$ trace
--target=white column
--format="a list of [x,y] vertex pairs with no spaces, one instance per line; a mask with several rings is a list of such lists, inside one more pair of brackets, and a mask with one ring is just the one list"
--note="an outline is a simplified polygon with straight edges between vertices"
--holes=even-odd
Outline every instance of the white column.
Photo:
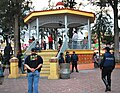
[[90,19],[88,19],[88,48],[91,49],[91,36],[90,23]]
[[29,22],[28,27],[29,35],[29,39],[30,39],[31,27]]
[[67,28],[68,24],[68,18],[66,14],[65,17],[65,37],[64,38],[66,39],[64,39],[66,43],[65,45],[66,45],[65,47],[67,50],[68,46],[68,41],[67,43],[68,39],[67,33],[68,31],[68,26]]
[[65,15],[65,35],[67,36],[68,29],[67,26],[68,25],[67,20],[67,15]]
[[39,40],[39,20],[40,19],[36,18],[36,25],[37,37],[38,42]]

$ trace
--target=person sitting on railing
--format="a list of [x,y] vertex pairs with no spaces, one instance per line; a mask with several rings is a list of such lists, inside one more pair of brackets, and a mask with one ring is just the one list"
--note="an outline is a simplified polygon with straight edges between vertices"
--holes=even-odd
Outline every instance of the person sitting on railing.
[[35,41],[35,39],[33,35],[32,37],[32,41]]
[[40,52],[41,48],[40,50],[40,46],[39,41],[37,41],[35,47],[36,51],[39,52]]
[[31,39],[29,39],[28,43],[29,41],[29,45],[31,45],[32,42],[36,40],[35,39],[33,35]]
[[29,39],[28,43],[29,41],[29,45],[31,45],[32,41],[33,43],[32,39]]

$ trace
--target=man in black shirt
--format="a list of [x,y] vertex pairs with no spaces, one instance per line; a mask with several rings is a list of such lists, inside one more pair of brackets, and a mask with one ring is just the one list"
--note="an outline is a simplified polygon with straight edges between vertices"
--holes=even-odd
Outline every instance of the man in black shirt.
[[42,57],[36,54],[36,49],[34,48],[31,49],[31,54],[26,57],[25,62],[25,67],[27,68],[28,76],[28,93],[38,93],[38,89],[39,79],[40,72],[43,62],[43,61]]

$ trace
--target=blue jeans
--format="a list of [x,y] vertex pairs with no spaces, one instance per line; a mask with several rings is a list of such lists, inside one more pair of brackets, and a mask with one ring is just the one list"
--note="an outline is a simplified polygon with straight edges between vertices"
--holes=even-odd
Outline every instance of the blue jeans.
[[39,93],[38,90],[39,79],[40,75],[39,77],[40,74],[37,69],[35,72],[29,72],[28,75],[28,93]]

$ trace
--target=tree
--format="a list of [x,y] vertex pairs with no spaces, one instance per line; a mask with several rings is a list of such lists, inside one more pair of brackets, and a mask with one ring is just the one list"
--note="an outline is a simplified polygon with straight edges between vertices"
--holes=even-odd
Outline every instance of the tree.
[[64,1],[64,5],[65,7],[74,8],[74,7],[77,3],[76,4],[75,0],[62,0],[63,3]]
[[119,33],[118,20],[118,1],[120,0],[107,0],[110,5],[112,6],[114,15],[114,53],[115,51],[114,55],[115,53],[115,59],[117,63],[119,61],[120,63],[119,49]]
[[[92,28],[92,34],[97,34],[98,43],[99,47],[99,56],[100,54],[100,44],[101,46],[100,42],[104,43],[102,42],[105,36],[107,35],[108,36],[112,36],[112,27],[113,27],[111,19],[112,19],[110,15],[108,14],[107,13],[105,10],[104,11],[100,11],[100,12],[96,14],[96,21],[93,27]],[[106,44],[108,43],[107,41]]]
[[118,4],[120,1],[120,0],[97,0],[97,3],[96,0],[87,0],[90,1],[91,4],[100,6],[101,7],[107,7],[111,6],[113,10],[114,18],[114,53],[116,62],[119,62],[120,61],[119,50],[119,33],[118,20]]
[[100,0],[101,3],[103,3],[111,5],[112,9],[113,9],[114,17],[114,53],[116,62],[119,62],[120,61],[119,50],[119,33],[118,20],[118,4],[119,0]]
[[31,8],[27,5],[32,2],[29,0],[25,1],[27,0],[1,0],[0,3],[0,8],[1,6],[0,11],[0,24],[1,22],[0,27],[1,27],[3,31],[2,35],[6,35],[5,31],[6,32],[12,32],[9,34],[13,33],[12,34],[14,33],[14,56],[18,55],[17,54],[17,51],[21,51],[20,42],[20,25],[23,24],[23,16],[27,15],[25,13],[26,11],[30,11]]

